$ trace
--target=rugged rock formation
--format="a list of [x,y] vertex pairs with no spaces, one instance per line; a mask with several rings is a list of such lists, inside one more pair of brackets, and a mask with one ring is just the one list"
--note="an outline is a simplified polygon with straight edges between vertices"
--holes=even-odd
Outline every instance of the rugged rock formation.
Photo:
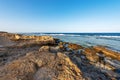
[[97,52],[92,48],[86,48],[85,47],[84,52],[88,59],[92,62],[97,62],[98,60],[98,56],[96,54]]
[[110,50],[102,46],[95,46],[93,47],[97,52],[101,51],[108,57],[113,58],[111,59],[116,59],[120,61],[120,53]]
[[[116,52],[113,51],[106,48],[102,46],[93,46],[95,47],[86,48],[85,47],[84,52],[87,57],[90,61],[94,63],[98,63],[99,61],[99,55],[98,57],[97,53],[102,52],[105,56],[104,57],[104,61],[106,64],[106,68],[109,70],[114,70],[116,68],[120,68],[120,53]],[[119,65],[118,66],[118,64],[119,64]]]
[[[98,47],[93,47],[85,48],[80,45],[75,44],[66,42],[62,42],[61,40],[52,38],[53,37],[47,36],[29,36],[25,35],[8,33],[4,32],[0,32],[0,46],[1,44],[0,51],[0,80],[119,80],[120,75],[114,72],[117,69],[119,69],[119,65],[117,63],[117,68],[114,66],[112,66],[110,65],[115,63],[107,64],[106,69],[104,69],[104,66],[102,67],[98,65],[99,61],[99,56],[95,54],[97,53],[100,51],[101,51],[107,56],[106,61],[110,62],[110,60],[119,60],[119,54],[117,53],[102,47],[96,46]],[[100,65],[104,65],[102,64],[100,63]],[[109,75],[112,74],[114,75]]]
[[[4,46],[4,50],[2,47],[1,49],[2,52],[0,52],[0,64],[1,62],[0,71],[0,80],[67,80],[79,80],[83,79],[82,74],[82,73],[80,70],[66,55],[59,52],[58,54],[58,52],[59,46],[58,48],[46,46],[44,46],[41,45],[50,45],[50,46],[55,44],[55,42],[53,38],[49,36],[27,36],[16,34],[4,33],[2,33],[0,34],[2,38],[0,38],[1,41],[5,43],[2,43],[0,44]],[[14,45],[8,45],[6,46],[4,45],[9,43],[7,42],[13,42],[16,44]],[[56,50],[56,54],[50,52],[55,52]],[[42,47],[39,49],[40,46],[42,46]],[[30,53],[27,53],[28,52]]]
[[[17,44],[13,45],[13,46],[20,47],[24,47],[22,46],[27,47],[38,45],[47,45],[47,44],[51,45],[49,44],[54,45],[55,43],[55,41],[53,37],[49,36],[28,36],[19,34],[5,33],[0,33],[1,38],[3,37],[8,39],[7,40],[6,43],[5,43],[2,45],[9,44],[7,43],[11,41]],[[5,38],[4,40],[2,40],[2,42],[6,40]],[[8,40],[9,40],[9,41],[8,42]],[[1,40],[1,39],[0,39],[0,40]]]
[[15,43],[8,38],[3,36],[0,36],[0,47],[7,46],[11,46],[15,44]]
[[65,79],[70,80],[81,80],[83,79],[82,74],[82,73],[76,65],[65,55],[61,53],[53,54],[49,52],[47,48],[45,49],[47,50],[40,49],[40,52],[37,51],[28,53],[27,52],[26,56],[19,58],[19,59],[12,62],[6,65],[2,68],[0,70],[0,80],[67,80]]
[[59,46],[62,50],[77,50],[82,49],[85,48],[80,45],[75,44],[66,42],[61,42],[60,41]]

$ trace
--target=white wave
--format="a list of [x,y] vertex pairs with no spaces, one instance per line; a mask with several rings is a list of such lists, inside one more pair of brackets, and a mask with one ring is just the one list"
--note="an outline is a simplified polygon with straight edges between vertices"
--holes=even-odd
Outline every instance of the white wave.
[[120,38],[120,36],[100,36],[98,37],[107,38]]
[[43,33],[38,34],[41,35],[46,35],[55,36],[59,36],[57,35],[61,36],[64,36],[66,34],[55,34]]
[[46,35],[57,36],[65,36],[65,34],[44,34]]
[[64,36],[66,34],[48,34],[51,35],[57,35]]
[[45,35],[58,36],[75,36],[73,37],[77,36],[81,36],[79,35],[67,34],[55,34],[57,33],[53,34],[46,33],[42,33],[39,35]]

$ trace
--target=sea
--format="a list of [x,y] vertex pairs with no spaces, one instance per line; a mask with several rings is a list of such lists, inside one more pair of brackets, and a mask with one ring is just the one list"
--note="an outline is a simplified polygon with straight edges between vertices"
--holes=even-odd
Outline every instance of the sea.
[[51,36],[55,38],[57,38],[63,41],[77,44],[81,45],[85,47],[97,46],[98,45],[102,46],[107,47],[107,48],[117,52],[120,52],[120,33],[22,33],[20,34],[29,35],[37,35],[35,36],[47,35]]

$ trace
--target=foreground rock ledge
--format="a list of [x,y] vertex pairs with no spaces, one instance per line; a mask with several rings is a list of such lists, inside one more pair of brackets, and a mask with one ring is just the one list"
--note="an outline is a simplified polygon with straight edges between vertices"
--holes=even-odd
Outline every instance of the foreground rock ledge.
[[25,54],[27,55],[14,61],[9,64],[5,65],[4,68],[0,69],[0,80],[67,80],[65,79],[70,80],[81,80],[83,79],[82,74],[78,67],[74,64],[71,61],[67,56],[61,53],[57,53],[56,55],[49,52],[42,52],[34,51],[36,52],[32,52]]

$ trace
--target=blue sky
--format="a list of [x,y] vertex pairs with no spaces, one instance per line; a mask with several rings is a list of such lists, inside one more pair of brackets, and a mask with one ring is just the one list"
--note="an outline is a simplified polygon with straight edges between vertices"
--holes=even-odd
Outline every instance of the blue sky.
[[17,32],[120,32],[120,0],[0,0],[0,31]]

